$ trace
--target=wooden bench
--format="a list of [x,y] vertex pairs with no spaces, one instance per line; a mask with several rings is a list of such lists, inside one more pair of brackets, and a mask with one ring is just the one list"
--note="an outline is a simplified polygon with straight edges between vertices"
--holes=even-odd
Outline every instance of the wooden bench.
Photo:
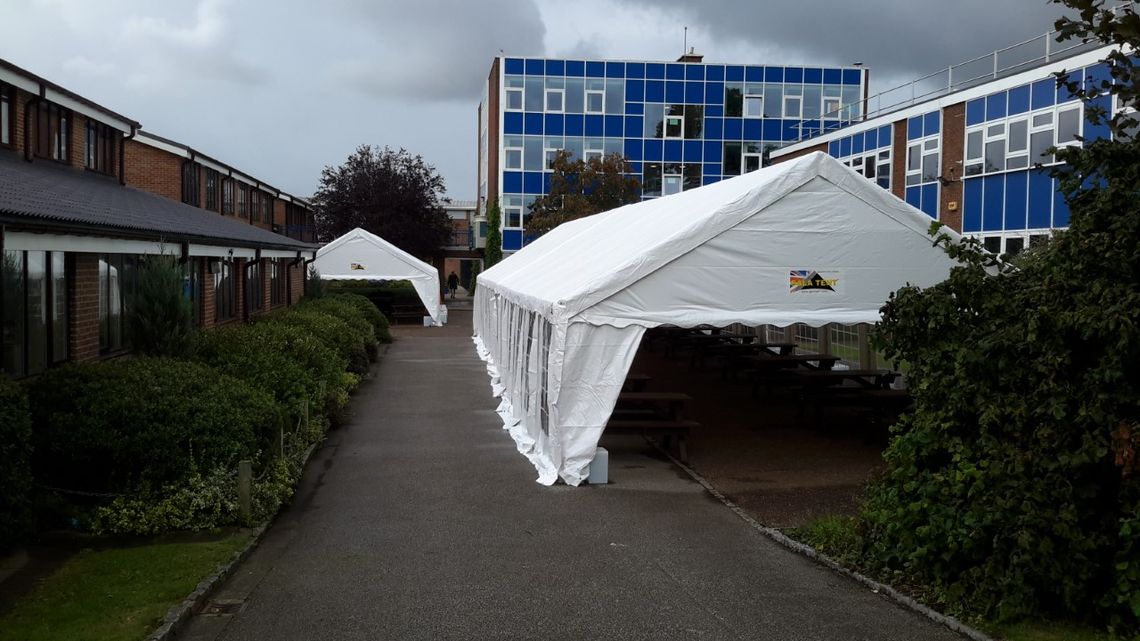
[[675,441],[678,460],[687,463],[687,439],[691,430],[700,426],[697,422],[682,418],[685,403],[692,399],[687,394],[666,392],[623,392],[619,394],[617,405],[606,426],[606,432],[635,432],[647,437],[658,434],[662,436],[661,445],[668,450]]
[[426,310],[422,305],[393,305],[392,310],[392,322],[397,324],[402,320],[410,320],[414,322],[422,322],[422,318],[427,315]]
[[677,458],[687,464],[687,439],[690,431],[699,427],[699,423],[686,419],[671,420],[654,417],[645,418],[611,418],[604,431],[611,433],[639,433],[646,437],[659,434],[663,436],[661,445],[667,449],[671,448],[674,438],[676,439]]

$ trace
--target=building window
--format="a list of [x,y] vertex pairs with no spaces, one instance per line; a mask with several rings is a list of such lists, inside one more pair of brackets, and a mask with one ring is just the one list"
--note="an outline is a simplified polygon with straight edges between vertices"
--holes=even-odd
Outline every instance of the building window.
[[743,85],[735,83],[728,83],[725,89],[725,116],[730,117],[741,117],[743,114]]
[[101,353],[109,353],[123,350],[128,344],[126,332],[126,312],[129,307],[129,300],[133,294],[137,280],[137,258],[132,256],[102,254],[99,258],[99,301],[100,349]]
[[67,162],[69,159],[70,113],[56,104],[40,100],[38,105],[37,114],[37,126],[36,155],[58,161]]
[[[751,90],[750,88],[750,93],[746,94],[743,99],[744,109],[744,116],[755,118],[763,117],[763,97],[758,90]],[[756,93],[751,92],[756,91]]]
[[506,148],[504,153],[505,157],[504,165],[506,170],[522,170],[523,166],[523,150],[520,146],[513,148]]
[[10,85],[0,82],[0,145],[11,145],[13,140],[14,122],[14,106],[15,95],[14,88]]
[[222,199],[223,205],[222,215],[233,215],[234,211],[234,182],[232,178],[222,178],[222,189],[223,197]]
[[675,115],[671,114],[664,117],[664,138],[684,138],[684,116],[680,114]]
[[205,173],[205,189],[206,209],[211,211],[218,212],[220,201],[219,195],[221,178],[219,172],[213,169],[206,168]]
[[939,174],[940,146],[940,136],[937,134],[929,137],[911,141],[908,145],[907,158],[906,183],[908,186],[922,184],[936,181]]
[[262,218],[261,207],[261,191],[251,188],[249,197],[250,203],[249,217],[251,222],[260,222]]
[[193,162],[188,161],[183,163],[182,168],[182,202],[196,207],[200,206],[200,168],[198,164]]
[[562,113],[564,110],[564,88],[560,86],[552,88],[551,84],[557,81],[561,81],[561,79],[547,79],[547,87],[545,91],[545,112]]
[[55,364],[65,361],[68,355],[67,288],[64,252],[26,251],[9,251],[4,252],[0,272],[2,280],[2,313],[0,329],[0,370],[15,378],[37,374]]
[[251,260],[247,265],[246,270],[245,293],[246,309],[249,314],[262,310],[264,296],[262,282],[262,278],[261,261],[255,260]]
[[742,144],[737,142],[724,142],[723,169],[723,174],[727,176],[741,175]]
[[661,196],[667,196],[682,192],[682,175],[680,172],[680,167],[676,165],[667,165],[661,178]]
[[511,111],[519,111],[523,110],[524,102],[524,82],[522,77],[514,76],[510,76],[505,79],[506,89],[505,109]]
[[587,113],[604,113],[605,109],[605,80],[592,78],[586,80],[585,89],[585,104]]
[[183,284],[183,296],[192,302],[192,321],[195,326],[200,326],[203,318],[202,274],[204,270],[204,258],[192,258],[187,261]]
[[229,260],[219,260],[214,271],[215,305],[215,322],[220,323],[234,319],[237,311],[236,285],[234,275],[234,262]]
[[274,205],[275,201],[275,196],[265,191],[262,195],[262,222],[268,224],[272,223]]
[[783,101],[783,117],[797,119],[801,118],[802,108],[802,86],[786,86]]
[[88,119],[86,133],[86,168],[95,171],[106,174],[110,174],[114,171],[115,143],[116,139],[115,130],[108,126]]
[[270,285],[271,305],[275,307],[285,303],[286,285],[285,271],[287,268],[286,259],[272,259],[270,262]]
[[237,217],[243,218],[247,218],[249,195],[249,190],[247,185],[239,182],[238,184]]
[[1053,164],[1057,159],[1048,149],[1080,145],[1082,110],[1079,104],[1070,104],[1059,107],[1052,107],[1029,114],[1000,119],[973,126],[967,129],[964,168],[964,176],[976,176],[1013,170],[1025,169],[1031,166]]

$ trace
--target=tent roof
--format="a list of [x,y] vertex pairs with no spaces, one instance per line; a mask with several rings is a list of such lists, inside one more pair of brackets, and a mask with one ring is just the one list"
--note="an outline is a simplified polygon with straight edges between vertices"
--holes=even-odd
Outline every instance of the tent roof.
[[[480,283],[524,307],[534,310],[552,320],[567,320],[637,282],[820,178],[884,216],[892,228],[902,227],[929,248],[930,218],[824,153],[816,153],[676,195],[637,203],[561,225],[499,264],[479,275]],[[949,268],[943,252],[934,249],[930,255],[943,279]],[[764,253],[763,242],[776,242],[778,235],[760,235],[748,253]]]
[[411,280],[432,319],[439,319],[439,300],[441,289],[438,269],[418,259],[378,236],[360,228],[356,228],[327,244],[317,251],[313,264],[324,280]]

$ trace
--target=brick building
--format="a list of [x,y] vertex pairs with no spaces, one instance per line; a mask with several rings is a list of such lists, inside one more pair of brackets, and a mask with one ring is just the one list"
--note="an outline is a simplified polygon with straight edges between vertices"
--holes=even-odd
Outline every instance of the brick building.
[[[185,294],[193,301],[195,324],[206,327],[242,320],[271,308],[294,303],[302,296],[305,262],[315,253],[307,204],[184,147],[163,141],[191,157],[157,147],[156,137],[141,133],[139,123],[0,59],[0,295],[0,371],[14,377],[33,375],[59,363],[112,357],[129,351],[125,317],[137,267],[148,255],[173,254],[185,268]],[[209,190],[211,171],[216,172],[213,194]],[[245,199],[239,215],[238,197]]]
[[[777,163],[815,151],[828,153],[939,221],[964,234],[980,238],[990,251],[1016,254],[1025,247],[1046,240],[1054,230],[1069,226],[1069,210],[1049,169],[1058,163],[1049,148],[1070,146],[1111,136],[1107,126],[1094,126],[1085,119],[1085,105],[1057,83],[1054,74],[1066,70],[1072,79],[1090,87],[1110,78],[1104,58],[1109,49],[1087,44],[1058,46],[1050,33],[953,67],[869,98],[862,110],[869,117],[832,132],[807,137],[770,153],[770,161]],[[1095,103],[1107,111],[1121,108],[1106,94]]]

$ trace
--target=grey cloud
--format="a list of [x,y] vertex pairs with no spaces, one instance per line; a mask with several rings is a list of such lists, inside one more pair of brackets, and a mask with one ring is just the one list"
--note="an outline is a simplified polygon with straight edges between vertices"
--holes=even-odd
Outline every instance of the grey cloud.
[[365,0],[339,0],[340,8],[365,20],[374,42],[353,55],[328,64],[330,73],[339,84],[377,97],[472,101],[478,98],[493,57],[501,52],[519,55],[541,55],[546,30],[534,1],[490,0],[479,2],[450,2],[443,0],[423,0],[413,3],[402,0],[369,1]]

